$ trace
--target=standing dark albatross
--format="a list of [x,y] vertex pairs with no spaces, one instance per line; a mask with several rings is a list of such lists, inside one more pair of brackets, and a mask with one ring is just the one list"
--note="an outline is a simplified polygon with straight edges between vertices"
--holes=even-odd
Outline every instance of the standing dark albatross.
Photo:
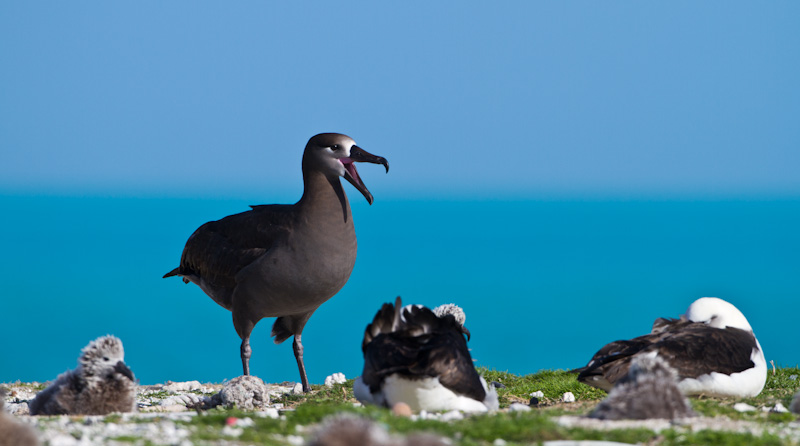
[[198,228],[187,240],[179,266],[163,277],[182,276],[185,283],[194,282],[218,304],[232,312],[234,326],[241,339],[241,356],[244,375],[248,375],[251,352],[249,338],[256,323],[264,317],[277,317],[272,329],[276,344],[294,335],[293,347],[304,391],[310,390],[303,360],[302,330],[315,310],[339,291],[347,281],[355,264],[357,245],[350,204],[338,177],[343,177],[359,190],[371,205],[373,198],[357,172],[354,162],[367,162],[384,165],[388,173],[388,160],[364,151],[347,135],[332,133],[323,133],[312,137],[306,145],[302,161],[304,193],[295,205],[269,205],[251,206],[252,210],[207,223]]

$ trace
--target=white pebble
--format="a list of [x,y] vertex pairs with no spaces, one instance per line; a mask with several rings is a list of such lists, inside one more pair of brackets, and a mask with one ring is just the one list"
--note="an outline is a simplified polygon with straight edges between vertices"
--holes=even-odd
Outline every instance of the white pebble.
[[755,407],[745,403],[735,403],[733,407],[735,411],[742,412],[749,412],[754,411],[757,409]]
[[246,417],[241,419],[237,419],[236,424],[236,426],[243,427],[252,427],[255,423],[253,419],[248,417]]
[[573,393],[571,392],[565,392],[562,397],[562,401],[567,403],[571,403],[576,401],[576,399]]
[[52,446],[69,446],[78,445],[78,440],[70,435],[58,434],[50,440],[49,445]]
[[506,446],[507,444],[507,442],[505,440],[498,438],[494,440],[493,445],[494,446]]
[[530,393],[530,395],[531,397],[542,398],[544,397],[544,395],[542,391],[537,391]]
[[199,402],[202,398],[201,396],[194,394],[183,394],[181,395],[173,395],[166,398],[160,401],[159,404],[161,406],[170,406],[177,405],[186,406],[190,404],[195,404]]
[[777,402],[773,408],[772,407],[771,412],[782,413],[788,413],[789,411],[782,403],[778,402]]
[[524,404],[518,403],[512,403],[509,408],[510,411],[523,411],[523,412],[531,410],[530,406]]
[[293,387],[291,391],[292,394],[302,394],[303,392],[303,388],[302,383],[296,383]]
[[237,428],[229,426],[225,426],[224,428],[223,426],[221,433],[226,436],[234,437],[238,437],[242,435],[244,431],[242,428]]
[[162,390],[173,393],[181,392],[185,392],[194,390],[198,390],[202,387],[199,381],[190,381],[186,382],[172,382],[167,384],[162,387]]
[[290,445],[295,446],[302,446],[305,442],[304,438],[300,436],[294,435],[287,435],[286,440]]
[[346,378],[344,374],[342,373],[335,373],[325,378],[324,384],[328,387],[332,387],[335,384],[340,384],[346,382]]
[[268,408],[264,410],[256,413],[257,416],[264,418],[268,418],[275,419],[279,418],[280,415],[278,409],[274,408]]
[[460,420],[464,418],[464,416],[462,412],[458,410],[453,410],[442,414],[441,419],[441,421],[446,422],[457,420]]

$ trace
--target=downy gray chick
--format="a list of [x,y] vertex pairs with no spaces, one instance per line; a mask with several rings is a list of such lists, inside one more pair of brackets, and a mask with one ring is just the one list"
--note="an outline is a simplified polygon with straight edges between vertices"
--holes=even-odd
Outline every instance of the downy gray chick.
[[82,349],[77,368],[63,373],[43,391],[38,394],[29,404],[31,415],[55,415],[59,414],[76,415],[103,415],[115,412],[134,412],[137,407],[135,399],[137,383],[131,370],[124,362],[124,352],[122,343],[118,338],[109,335],[98,338]]

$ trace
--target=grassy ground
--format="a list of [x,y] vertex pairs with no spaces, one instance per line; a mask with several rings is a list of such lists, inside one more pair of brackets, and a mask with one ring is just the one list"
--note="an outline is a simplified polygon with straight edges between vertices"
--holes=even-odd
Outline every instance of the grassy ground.
[[[355,407],[351,381],[328,388],[314,385],[313,392],[306,395],[286,395],[281,402],[295,410],[286,413],[285,419],[254,418],[255,424],[245,429],[238,441],[245,445],[250,443],[284,445],[286,435],[298,435],[308,431],[304,428],[322,421],[327,416],[342,412],[349,412],[373,419],[395,433],[426,431],[449,437],[458,445],[491,445],[499,438],[511,445],[528,445],[550,440],[603,440],[654,445],[800,445],[800,426],[797,415],[786,413],[770,413],[762,411],[761,407],[773,407],[779,402],[788,407],[794,394],[800,387],[800,370],[796,368],[781,368],[770,372],[765,389],[758,397],[739,400],[700,398],[691,398],[695,410],[704,417],[719,417],[720,422],[730,420],[766,428],[764,432],[752,433],[695,429],[685,426],[670,426],[657,432],[645,427],[633,427],[605,430],[582,427],[565,427],[556,422],[560,415],[585,415],[605,396],[604,392],[576,382],[574,375],[561,371],[544,371],[531,375],[520,376],[492,370],[480,370],[487,380],[501,382],[505,387],[498,390],[502,410],[515,402],[528,404],[531,392],[540,391],[545,395],[539,399],[539,405],[527,412],[507,411],[447,422],[435,420],[416,420],[395,416],[389,410],[373,407]],[[246,412],[215,409],[193,419],[195,440],[214,442],[228,417],[249,417]],[[752,412],[738,412],[732,408],[736,402],[745,402],[760,409]],[[577,400],[573,403],[560,402],[564,392],[572,392]]]

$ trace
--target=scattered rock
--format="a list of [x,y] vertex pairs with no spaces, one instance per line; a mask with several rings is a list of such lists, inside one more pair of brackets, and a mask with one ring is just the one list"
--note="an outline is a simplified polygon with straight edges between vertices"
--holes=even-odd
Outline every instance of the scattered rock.
[[523,411],[521,412],[530,411],[531,407],[527,405],[519,403],[512,403],[509,408],[510,411]]
[[286,442],[292,446],[303,446],[305,442],[302,436],[292,435],[288,435],[286,438]]
[[25,415],[29,415],[29,408],[27,402],[20,403],[8,403],[6,406],[6,411],[11,414],[17,416]]
[[164,399],[159,402],[159,406],[170,406],[177,405],[185,407],[192,406],[202,403],[205,397],[195,394],[189,394],[173,395],[168,397]]
[[534,407],[538,407],[539,403],[539,399],[536,397],[532,397],[529,402],[529,406]]
[[503,384],[497,381],[492,381],[491,384],[496,388],[505,388],[507,387]]
[[187,392],[196,390],[200,390],[202,386],[199,381],[175,382],[168,381],[167,384],[162,387],[162,390],[172,393]]
[[788,413],[789,411],[782,403],[778,402],[777,402],[773,408],[772,407],[771,412],[778,413]]
[[304,393],[303,392],[303,390],[302,383],[296,383],[292,388],[290,392],[291,394],[295,394],[295,395]]
[[443,413],[440,419],[444,422],[448,422],[458,420],[464,419],[464,415],[461,411],[457,410],[453,410],[448,412]]
[[571,403],[576,401],[576,399],[573,393],[571,392],[565,392],[562,396],[562,401],[566,403]]
[[342,373],[335,373],[325,378],[324,385],[328,387],[332,387],[335,384],[341,384],[346,382],[346,378],[344,374]]
[[239,428],[228,426],[227,425],[222,428],[221,433],[226,436],[233,437],[237,437],[241,436],[244,432],[243,428]]
[[738,411],[739,412],[747,412],[756,411],[755,407],[745,403],[740,402],[733,405],[734,410]]
[[493,446],[506,446],[507,444],[508,443],[504,440],[500,438],[494,439]]
[[530,393],[530,396],[538,398],[543,398],[544,396],[543,392],[541,391],[537,391]]
[[274,408],[268,408],[263,411],[256,412],[255,415],[264,418],[278,419],[280,416],[278,409]]
[[263,409],[267,407],[270,401],[268,389],[261,379],[252,375],[244,375],[233,379],[225,384],[221,391],[211,399],[216,401],[218,397],[219,404],[229,407],[235,407],[245,410]]

